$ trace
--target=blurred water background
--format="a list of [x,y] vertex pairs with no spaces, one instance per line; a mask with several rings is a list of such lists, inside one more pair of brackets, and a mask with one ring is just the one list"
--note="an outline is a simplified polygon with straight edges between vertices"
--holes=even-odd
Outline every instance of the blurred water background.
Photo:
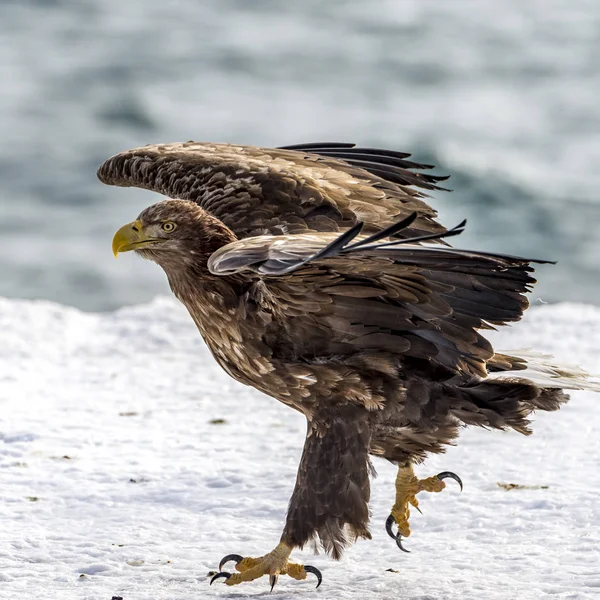
[[600,8],[598,0],[359,0],[20,0],[0,5],[0,295],[49,299],[95,311],[143,301],[168,290],[161,270],[129,254],[115,262],[109,248],[114,231],[160,197],[147,191],[104,187],[94,174],[101,161],[118,151],[145,144],[193,139],[272,146],[311,141],[350,141],[412,152],[417,160],[438,164],[438,174],[451,174],[451,194],[440,192],[431,200],[447,226],[469,217],[468,229],[457,245],[559,260],[557,267],[543,266],[533,299],[597,302],[600,288]]

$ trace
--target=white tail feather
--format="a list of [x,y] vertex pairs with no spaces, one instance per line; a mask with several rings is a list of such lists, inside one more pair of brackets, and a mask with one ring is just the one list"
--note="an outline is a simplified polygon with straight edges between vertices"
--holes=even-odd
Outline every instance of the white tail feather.
[[500,354],[522,358],[527,364],[527,369],[521,370],[491,372],[486,379],[527,379],[542,387],[573,390],[586,390],[600,392],[600,377],[592,376],[579,367],[570,365],[560,365],[553,362],[553,356],[533,352],[529,350],[516,350],[512,351],[502,351]]

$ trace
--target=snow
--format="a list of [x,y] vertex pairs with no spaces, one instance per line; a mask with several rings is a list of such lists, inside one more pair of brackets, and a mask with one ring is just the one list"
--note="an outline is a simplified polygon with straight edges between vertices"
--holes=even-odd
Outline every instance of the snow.
[[[46,302],[0,299],[0,598],[110,600],[112,596],[141,600],[257,597],[269,592],[266,578],[231,589],[218,582],[209,588],[207,575],[227,552],[258,556],[274,548],[280,534],[306,430],[302,417],[274,400],[234,382],[216,365],[183,308],[172,299],[160,298],[149,304],[93,315]],[[372,498],[372,541],[359,541],[338,564],[324,556],[295,550],[294,557],[322,569],[324,584],[315,592],[313,577],[304,583],[281,577],[272,598],[375,599],[592,599],[600,594],[600,511],[598,476],[600,397],[590,392],[573,392],[571,401],[561,412],[536,416],[533,437],[470,428],[445,456],[433,457],[417,470],[423,477],[444,470],[455,470],[466,484],[462,495],[451,481],[444,493],[419,496],[424,515],[412,514],[413,535],[404,543],[413,553],[403,555],[386,535],[383,526],[394,498],[394,467],[377,459]],[[561,303],[532,308],[523,322],[492,336],[499,347],[529,347],[600,373],[600,308]],[[497,482],[539,487],[505,491]]]

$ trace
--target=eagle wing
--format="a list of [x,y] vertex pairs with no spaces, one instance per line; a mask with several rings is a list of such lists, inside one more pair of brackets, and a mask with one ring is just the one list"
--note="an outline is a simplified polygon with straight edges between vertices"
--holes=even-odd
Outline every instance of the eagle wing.
[[[544,262],[516,257],[437,246],[416,245],[414,240],[379,242],[390,233],[386,231],[360,238],[357,226],[341,235],[318,233],[289,236],[261,236],[231,243],[218,250],[210,257],[208,265],[213,274],[243,276],[260,284],[262,302],[281,317],[278,321],[297,329],[293,316],[304,316],[309,353],[342,355],[363,350],[380,350],[429,361],[467,379],[487,376],[487,363],[494,355],[493,346],[477,331],[520,319],[528,304],[525,294],[535,282],[531,262]],[[289,338],[301,356],[302,336],[296,330]],[[462,225],[442,235],[456,235],[462,231]]]
[[146,146],[122,152],[106,160],[98,170],[98,177],[104,184],[145,188],[173,198],[193,201],[220,220],[240,238],[268,234],[274,235],[312,231],[341,231],[363,221],[366,233],[383,229],[415,211],[418,216],[411,229],[402,232],[403,237],[431,233],[440,233],[446,230],[435,220],[437,213],[426,203],[424,190],[440,189],[437,184],[446,178],[422,172],[432,167],[407,160],[409,154],[385,150],[356,147],[352,144],[334,143],[309,144],[270,149],[239,145],[187,142]]

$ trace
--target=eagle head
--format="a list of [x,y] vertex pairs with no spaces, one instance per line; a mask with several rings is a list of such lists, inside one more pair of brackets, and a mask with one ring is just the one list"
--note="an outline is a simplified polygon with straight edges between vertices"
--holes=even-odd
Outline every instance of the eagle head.
[[236,239],[233,233],[220,222],[194,203],[189,201],[168,199],[151,206],[142,211],[136,220],[121,227],[113,236],[112,249],[116,258],[122,252],[134,251],[142,257],[156,262],[165,267],[166,263],[183,265],[200,260],[204,262],[219,247]]

